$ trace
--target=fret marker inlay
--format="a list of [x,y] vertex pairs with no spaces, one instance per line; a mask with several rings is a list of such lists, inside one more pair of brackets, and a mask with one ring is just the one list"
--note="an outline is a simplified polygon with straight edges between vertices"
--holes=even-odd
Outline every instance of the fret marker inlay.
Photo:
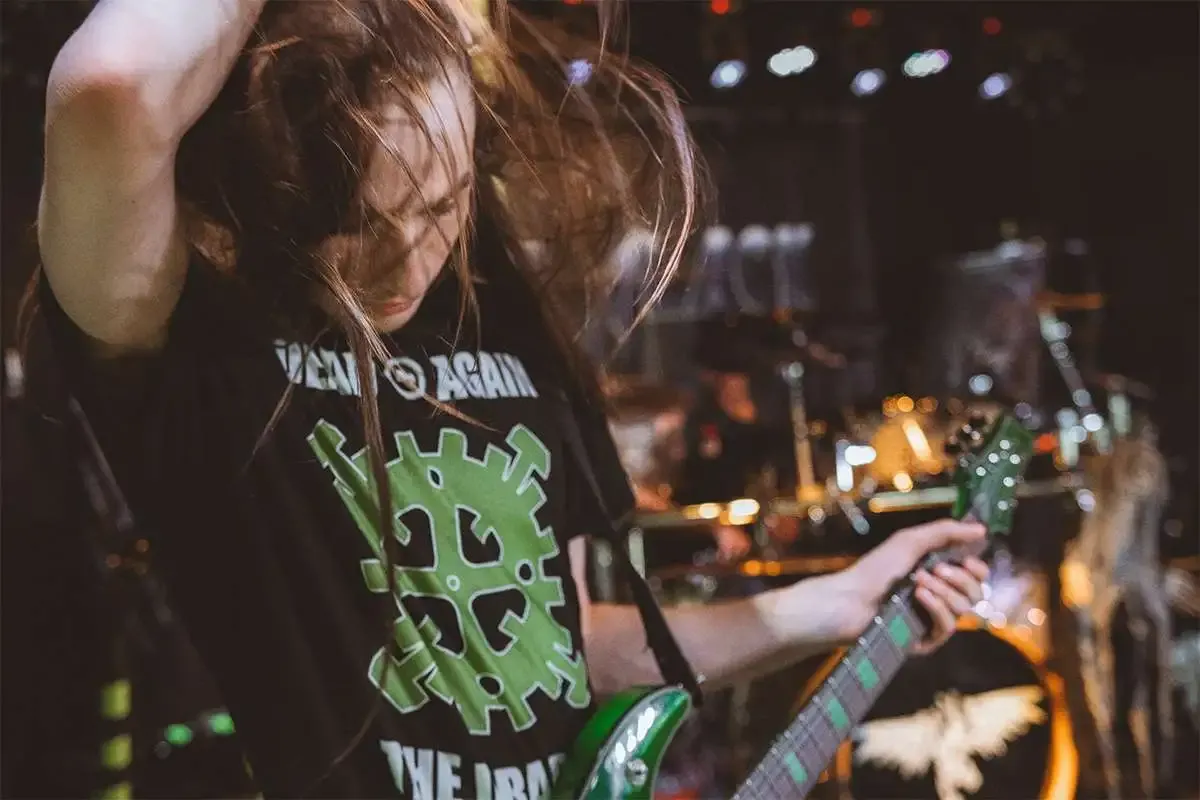
[[869,659],[863,658],[856,664],[856,672],[861,684],[866,690],[870,690],[879,684],[879,676]]
[[888,624],[888,632],[891,639],[898,648],[904,648],[909,642],[911,638],[911,631],[905,619],[901,616],[897,616]]
[[830,720],[838,731],[845,731],[849,726],[849,718],[841,702],[835,698],[831,698],[825,707]]
[[806,782],[808,777],[807,771],[796,755],[797,754],[789,752],[784,759],[785,764],[794,783],[799,786],[803,786]]

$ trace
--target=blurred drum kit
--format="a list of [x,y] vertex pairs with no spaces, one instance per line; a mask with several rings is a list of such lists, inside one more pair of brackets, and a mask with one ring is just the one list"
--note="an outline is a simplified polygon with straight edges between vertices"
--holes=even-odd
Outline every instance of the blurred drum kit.
[[[643,508],[629,540],[631,557],[666,604],[713,602],[843,568],[894,530],[948,514],[955,495],[953,433],[1009,409],[1036,433],[1036,459],[1019,494],[1023,502],[1011,550],[996,553],[987,596],[945,649],[907,665],[825,776],[818,792],[837,798],[922,797],[956,800],[965,796],[1075,798],[1079,779],[1077,745],[1050,619],[1063,604],[1060,574],[1068,541],[1079,537],[1083,519],[1100,511],[1088,462],[1109,459],[1123,441],[1145,442],[1147,387],[1080,367],[1072,348],[1089,350],[1088,325],[1104,299],[1093,292],[1053,293],[1044,288],[1045,244],[1010,240],[994,250],[957,259],[947,313],[940,321],[925,377],[912,383],[928,391],[897,394],[870,402],[835,386],[841,371],[849,382],[854,360],[817,346],[790,309],[774,317],[795,347],[768,357],[780,396],[787,396],[789,430],[794,440],[796,486],[785,494],[748,486],[743,498],[671,507],[667,498],[685,452],[682,433],[689,411],[687,389],[643,377],[610,378],[610,424]],[[804,697],[805,678],[814,686],[821,672],[808,665],[740,685],[707,705],[694,729],[679,738],[656,797],[720,796],[738,783]],[[646,558],[646,543],[719,524],[741,526],[752,533],[755,548],[749,557],[723,563],[703,552],[687,563],[660,564]],[[614,594],[610,554],[599,544],[592,561],[600,596]],[[787,543],[770,535],[772,519],[798,519],[800,534]],[[1117,699],[1091,697],[1087,706],[1114,704]],[[1092,574],[1094,585],[1114,581]]]

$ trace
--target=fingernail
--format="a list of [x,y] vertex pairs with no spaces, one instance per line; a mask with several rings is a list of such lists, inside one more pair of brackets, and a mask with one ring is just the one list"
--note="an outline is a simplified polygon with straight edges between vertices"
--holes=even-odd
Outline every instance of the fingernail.
[[951,570],[949,566],[944,564],[938,564],[935,568],[935,572],[940,576],[948,578],[952,574]]

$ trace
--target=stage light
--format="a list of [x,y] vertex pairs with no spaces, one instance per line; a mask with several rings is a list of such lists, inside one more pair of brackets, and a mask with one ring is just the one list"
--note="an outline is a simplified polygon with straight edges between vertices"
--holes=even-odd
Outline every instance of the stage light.
[[870,26],[873,20],[873,14],[870,10],[862,8],[858,8],[851,12],[850,19],[851,25],[856,28],[864,28]]
[[713,14],[720,15],[725,15],[729,13],[731,9],[731,0],[710,0],[710,9]]
[[208,729],[214,736],[225,737],[235,734],[235,726],[231,716],[228,712],[220,711],[211,715],[208,720]]
[[768,62],[768,70],[777,76],[782,77],[800,74],[814,65],[817,59],[815,51],[805,45],[782,50],[771,57]]
[[702,238],[702,244],[705,254],[720,255],[726,252],[734,242],[734,235],[729,227],[722,225],[714,225],[706,229]]
[[164,733],[164,737],[167,742],[176,747],[183,747],[189,744],[194,738],[194,733],[188,725],[184,724],[173,724],[166,727]]
[[585,59],[574,59],[567,65],[567,75],[569,84],[575,86],[580,86],[585,84],[590,80],[593,68],[590,62]]
[[740,231],[736,238],[740,250],[745,254],[753,256],[760,256],[766,254],[771,247],[773,238],[771,232],[763,225],[748,225]]
[[876,457],[876,452],[873,447],[864,445],[850,445],[845,448],[845,460],[848,465],[852,467],[856,467],[865,466],[873,463]]
[[857,96],[861,97],[870,95],[875,93],[883,86],[886,81],[886,73],[880,69],[870,69],[860,71],[854,78],[851,85],[851,91]]
[[745,77],[747,70],[745,63],[737,58],[721,62],[714,70],[710,79],[713,87],[719,89],[727,89],[737,86]]
[[993,387],[993,380],[991,376],[986,374],[978,374],[971,377],[968,382],[969,391],[976,396],[984,396],[988,395]]
[[998,18],[992,17],[986,17],[983,22],[983,31],[985,35],[994,36],[1002,32],[1002,23]]
[[948,67],[951,59],[948,53],[944,50],[928,50],[912,54],[903,64],[903,71],[906,76],[917,78],[927,77],[939,73]]
[[986,78],[981,84],[979,91],[981,97],[987,100],[995,99],[1004,95],[1012,87],[1012,79],[1007,73],[994,73]]

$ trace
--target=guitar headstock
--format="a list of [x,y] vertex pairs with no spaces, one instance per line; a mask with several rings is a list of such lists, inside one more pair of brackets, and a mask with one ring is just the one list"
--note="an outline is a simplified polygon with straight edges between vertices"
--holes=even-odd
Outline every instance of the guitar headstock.
[[969,514],[988,527],[989,534],[1005,534],[1011,531],[1016,503],[1016,493],[1033,451],[1033,434],[1010,414],[1002,414],[992,421],[976,415],[951,438],[950,446],[957,451],[957,467],[954,477],[957,494],[952,516],[960,519]]

